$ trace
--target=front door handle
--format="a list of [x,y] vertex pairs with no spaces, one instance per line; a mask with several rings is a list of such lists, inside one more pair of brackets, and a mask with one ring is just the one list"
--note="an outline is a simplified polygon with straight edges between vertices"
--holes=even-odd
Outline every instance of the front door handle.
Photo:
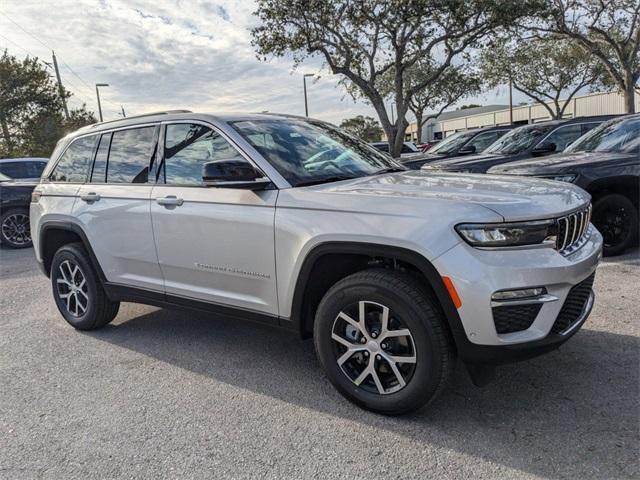
[[81,200],[82,200],[88,203],[92,203],[100,200],[100,195],[97,194],[93,192],[90,192],[90,193],[83,195],[80,196]]
[[168,208],[170,207],[181,206],[184,202],[182,198],[177,198],[176,196],[170,195],[172,196],[168,196],[161,198],[157,198],[156,201],[159,205],[162,205]]

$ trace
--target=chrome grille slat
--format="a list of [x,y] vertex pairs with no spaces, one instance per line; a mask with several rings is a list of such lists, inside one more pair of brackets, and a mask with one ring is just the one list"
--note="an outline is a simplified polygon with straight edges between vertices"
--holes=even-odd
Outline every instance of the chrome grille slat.
[[562,217],[557,218],[556,223],[557,229],[556,238],[556,249],[563,254],[568,254],[573,252],[583,244],[588,230],[591,214],[591,204],[589,206],[578,211],[574,212]]

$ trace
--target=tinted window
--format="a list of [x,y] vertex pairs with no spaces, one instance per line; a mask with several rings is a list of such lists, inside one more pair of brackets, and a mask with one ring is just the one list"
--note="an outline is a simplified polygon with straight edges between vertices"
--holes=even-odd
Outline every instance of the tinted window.
[[386,144],[375,144],[374,147],[379,150],[383,152],[389,152],[389,147],[388,143],[384,143]]
[[640,151],[640,117],[637,116],[620,120],[616,119],[602,124],[574,143],[566,150],[569,152],[590,151],[599,152],[636,152]]
[[582,129],[580,124],[574,124],[559,128],[550,134],[542,143],[547,144],[552,143],[556,145],[555,152],[561,152],[571,143],[582,135]]
[[1,173],[11,178],[17,179],[30,178],[39,178],[46,165],[46,162],[32,161],[17,161],[15,162],[8,162],[0,163],[0,173]]
[[111,137],[111,133],[101,135],[92,172],[91,179],[91,183],[106,183],[107,156],[108,158]]
[[412,149],[409,145],[405,144],[402,145],[401,153],[416,153],[416,151]]
[[[328,124],[318,122],[295,119],[279,120],[238,121],[231,124],[285,179],[294,186],[300,186],[366,176],[388,171],[405,170],[402,166],[380,151]],[[256,142],[257,138],[268,139]]]
[[194,124],[175,124],[166,126],[164,158],[165,183],[179,185],[202,185],[202,168],[205,163],[220,160],[243,159],[234,147],[225,140],[220,134],[205,126]]
[[68,147],[58,162],[50,176],[50,181],[63,182],[75,182],[84,183],[87,178],[89,166],[93,156],[94,148],[97,136],[93,136],[83,137],[76,140]]
[[505,154],[516,154],[527,150],[537,143],[543,136],[551,131],[555,127],[547,125],[531,125],[517,128],[504,135],[486,149],[486,153]]
[[149,170],[151,165],[152,157],[155,152],[155,135],[156,127],[145,127],[143,128],[123,130],[114,132],[112,138],[107,169],[107,179],[108,183],[147,183]]
[[440,142],[429,150],[429,153],[446,154],[450,153],[458,149],[474,136],[474,133],[464,132],[457,132],[453,134],[448,136],[444,140]]
[[479,134],[469,142],[467,146],[474,146],[476,152],[481,152],[494,142],[501,136],[506,132],[504,131],[492,131]]

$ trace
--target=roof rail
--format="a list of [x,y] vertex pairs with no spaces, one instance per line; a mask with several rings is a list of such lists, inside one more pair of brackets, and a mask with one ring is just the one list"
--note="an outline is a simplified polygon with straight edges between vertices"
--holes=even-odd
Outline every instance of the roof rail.
[[193,113],[189,110],[184,110],[178,109],[176,110],[170,110],[153,112],[127,117],[117,119],[108,121],[100,122],[91,125],[90,128],[94,128],[98,126],[101,126],[105,124],[112,123],[125,120],[141,118],[150,116],[163,115],[175,114],[180,113]]

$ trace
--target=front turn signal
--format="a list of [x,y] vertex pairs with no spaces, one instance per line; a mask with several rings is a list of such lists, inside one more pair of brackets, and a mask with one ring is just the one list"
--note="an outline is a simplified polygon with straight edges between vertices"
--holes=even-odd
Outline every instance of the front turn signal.
[[461,300],[455,288],[451,279],[446,276],[442,276],[442,280],[456,309],[460,308],[462,304]]

